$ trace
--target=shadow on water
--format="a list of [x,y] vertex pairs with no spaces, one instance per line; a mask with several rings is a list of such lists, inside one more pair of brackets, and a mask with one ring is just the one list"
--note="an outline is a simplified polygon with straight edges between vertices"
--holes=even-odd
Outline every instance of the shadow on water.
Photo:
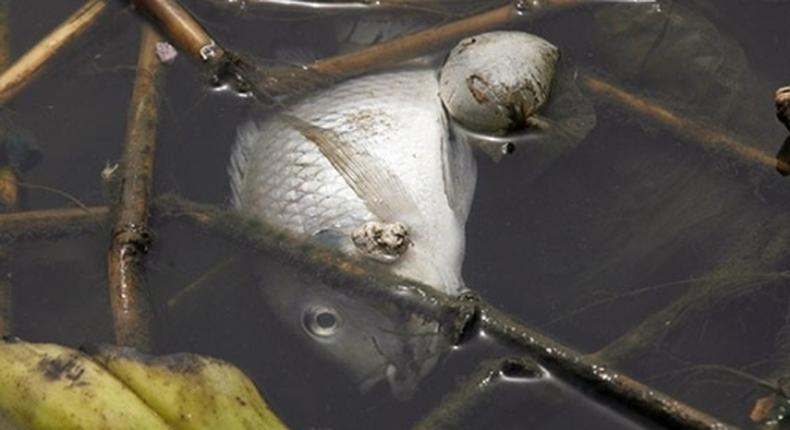
[[[741,369],[768,379],[787,367],[788,295],[785,290],[787,180],[684,141],[653,124],[640,123],[625,111],[597,102],[598,126],[581,145],[558,159],[539,177],[523,174],[529,151],[519,151],[497,164],[479,156],[478,184],[467,234],[464,277],[468,286],[486,299],[582,351],[602,351],[616,366],[683,400],[736,424],[748,425],[748,413],[759,393],[748,381],[699,366],[713,364]],[[275,264],[261,259],[251,270],[242,249],[194,228],[170,223],[154,226],[155,243],[147,265],[148,280],[156,307],[157,352],[194,351],[230,360],[249,373],[284,420],[295,428],[406,428],[425,416],[481,360],[508,355],[509,350],[480,337],[441,357],[408,402],[395,400],[385,382],[362,394],[344,364],[359,358],[333,359],[303,340],[303,315],[280,317],[258,290],[263,270],[278,270]],[[88,205],[103,204],[99,171],[119,158],[137,50],[138,22],[129,10],[115,6],[92,38],[81,42],[8,106],[18,124],[34,132],[44,159],[26,175],[25,182],[57,187]],[[17,247],[3,271],[15,282],[15,334],[26,339],[76,345],[113,339],[105,282],[106,231],[97,228],[97,235]],[[183,55],[168,69],[157,151],[156,193],[173,191],[197,201],[226,205],[230,194],[226,169],[237,128],[254,109],[253,101],[207,90],[207,77]],[[745,101],[742,121],[759,130],[759,145],[775,155],[787,133],[773,118],[770,89],[787,84],[781,71],[790,66],[781,18],[790,15],[790,5],[763,3],[755,6],[732,0],[710,7],[696,1],[674,3],[701,12],[740,45],[760,84],[750,96],[766,103],[755,110]],[[499,382],[481,412],[467,422],[469,428],[633,428],[641,425],[606,410],[577,391],[551,379],[534,383]],[[190,4],[217,38],[258,58],[272,58],[285,45],[311,46],[318,57],[337,51],[329,37],[332,20],[245,18],[192,0]],[[596,32],[592,10],[546,20],[532,29],[563,48],[564,54],[590,69],[606,69],[605,40],[577,35]],[[11,47],[16,57],[82,4],[82,0],[12,2]],[[24,189],[24,209],[60,207],[70,204],[57,194]],[[169,307],[168,301],[196,280],[198,287]],[[284,301],[300,299],[273,279]],[[380,314],[362,322],[386,332]],[[739,126],[718,117],[722,127]]]

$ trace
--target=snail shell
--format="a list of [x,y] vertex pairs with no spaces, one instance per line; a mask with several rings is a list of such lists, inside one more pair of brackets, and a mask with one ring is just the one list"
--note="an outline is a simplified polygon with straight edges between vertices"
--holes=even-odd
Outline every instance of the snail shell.
[[548,99],[556,64],[560,56],[558,48],[540,37],[518,31],[499,31],[486,33],[464,39],[451,51],[440,73],[440,96],[451,117],[468,129],[481,132],[503,133],[526,127],[528,118],[536,112]]

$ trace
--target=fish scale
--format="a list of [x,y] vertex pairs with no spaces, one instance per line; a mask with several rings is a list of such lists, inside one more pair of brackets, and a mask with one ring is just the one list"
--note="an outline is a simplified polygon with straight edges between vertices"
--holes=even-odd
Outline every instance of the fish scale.
[[[460,272],[464,249],[464,227],[474,189],[476,171],[470,148],[464,143],[450,142],[447,119],[438,95],[438,81],[435,71],[427,69],[409,69],[368,76],[347,81],[296,103],[283,114],[275,114],[261,122],[250,122],[240,129],[230,168],[234,206],[245,213],[267,220],[300,234],[315,235],[327,230],[332,230],[349,239],[352,231],[369,221],[402,222],[408,226],[413,245],[392,267],[396,273],[421,281],[447,292],[458,293],[463,287]],[[288,119],[293,117],[335,137],[342,143],[337,147],[351,167],[340,171],[320,148]]]

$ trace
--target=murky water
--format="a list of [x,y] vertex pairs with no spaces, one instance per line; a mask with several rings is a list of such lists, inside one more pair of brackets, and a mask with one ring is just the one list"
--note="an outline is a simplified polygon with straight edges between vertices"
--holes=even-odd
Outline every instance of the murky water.
[[[747,426],[754,401],[766,392],[723,368],[737,369],[764,378],[781,376],[788,363],[787,330],[790,301],[786,288],[788,181],[770,169],[691,142],[595,97],[598,127],[580,144],[537,177],[525,172],[530,151],[518,151],[497,165],[478,153],[478,184],[467,232],[464,277],[468,286],[485,299],[583,352],[593,352],[608,346],[616,368],[733,424]],[[383,383],[362,395],[339,369],[300,342],[266,307],[239,247],[194,227],[154,221],[155,243],[148,260],[148,281],[156,307],[157,352],[192,351],[227,359],[247,371],[285,422],[294,428],[407,428],[431,410],[481,360],[513,353],[482,338],[449,353],[421,384],[413,400],[395,401]],[[116,4],[97,27],[8,106],[12,119],[35,134],[44,160],[25,176],[25,181],[66,191],[87,205],[104,205],[99,172],[120,156],[137,53],[138,17]],[[723,0],[714,2],[676,1],[673,8],[688,8],[742,49],[749,71],[730,74],[743,91],[697,90],[695,82],[711,80],[690,64],[673,62],[662,49],[639,65],[678,74],[668,85],[654,77],[622,80],[694,117],[713,121],[773,155],[788,133],[773,117],[772,90],[787,83],[790,60],[785,27],[790,5],[770,2]],[[24,339],[73,345],[112,341],[112,325],[106,290],[106,252],[109,231],[98,229],[94,235],[15,246],[4,271],[14,284],[16,334]],[[237,126],[248,117],[253,101],[209,90],[199,66],[182,56],[167,71],[156,159],[155,192],[175,192],[197,201],[227,206],[230,193],[226,169]],[[501,383],[468,428],[638,428],[646,425],[561,383]],[[283,17],[243,17],[195,0],[187,2],[220,42],[259,58],[273,58],[283,46],[311,46],[317,57],[337,50],[328,36],[335,16]],[[531,24],[528,29],[552,41],[581,68],[617,77],[620,63],[609,60],[620,40],[599,34],[606,22],[589,7]],[[26,0],[11,4],[11,48],[17,57],[82,4],[82,0]],[[23,209],[61,208],[72,204],[57,194],[32,189],[24,191]],[[617,340],[644,321],[643,344],[627,349]],[[181,289],[197,282],[197,290],[169,306],[168,301]],[[671,84],[678,93],[694,95],[684,99],[665,90]]]

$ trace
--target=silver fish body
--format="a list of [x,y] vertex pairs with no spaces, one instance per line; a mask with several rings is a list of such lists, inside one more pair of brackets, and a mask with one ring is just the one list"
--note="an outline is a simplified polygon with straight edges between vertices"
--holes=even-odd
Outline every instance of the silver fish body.
[[461,266],[464,252],[464,228],[475,187],[476,171],[474,159],[468,145],[450,140],[447,121],[439,96],[436,73],[428,68],[379,74],[347,81],[300,102],[288,111],[287,115],[333,135],[337,142],[332,148],[323,148],[284,116],[276,115],[261,123],[249,123],[241,128],[231,162],[232,205],[244,213],[267,220],[297,233],[322,238],[328,234],[349,239],[353,231],[369,221],[400,222],[407,226],[412,245],[391,268],[399,275],[414,279],[451,294],[462,292]]
[[[446,115],[439,98],[437,73],[429,69],[412,69],[379,74],[350,80],[312,96],[260,122],[250,122],[240,128],[230,167],[233,206],[242,213],[274,223],[295,233],[333,244],[344,252],[358,253],[351,236],[369,222],[403,224],[408,230],[410,245],[389,267],[396,274],[416,280],[453,295],[465,289],[460,275],[464,251],[464,230],[475,187],[476,167],[469,145],[450,139]],[[292,268],[262,266],[262,291],[272,310],[295,332],[331,360],[341,365],[363,390],[385,379],[395,397],[407,399],[448,346],[438,331],[438,325],[389,307],[385,309],[342,295]]]

